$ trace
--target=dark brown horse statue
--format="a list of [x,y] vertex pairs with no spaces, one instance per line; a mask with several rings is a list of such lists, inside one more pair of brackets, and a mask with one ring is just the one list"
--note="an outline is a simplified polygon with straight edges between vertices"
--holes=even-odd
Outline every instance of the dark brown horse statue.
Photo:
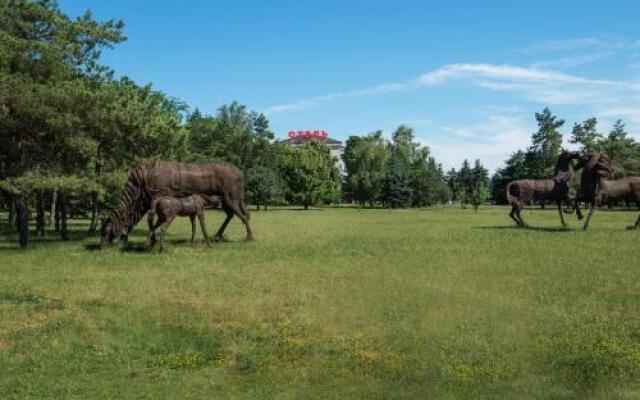
[[[633,202],[640,202],[640,177],[632,177],[615,180],[607,180],[606,178],[610,177],[613,170],[611,162],[609,158],[605,153],[593,152],[582,156],[576,165],[576,169],[583,168],[581,180],[580,194],[576,201],[583,201],[589,204],[589,213],[585,222],[583,229],[587,230],[592,216],[596,207],[611,199],[627,199]],[[640,217],[639,215],[634,225],[636,229],[640,227]],[[580,219],[582,216],[578,207],[577,212]]]
[[243,172],[235,166],[219,163],[197,164],[163,161],[153,161],[142,164],[133,170],[126,184],[118,206],[103,219],[101,229],[101,246],[104,247],[117,238],[125,238],[128,234],[150,208],[153,198],[160,196],[185,197],[196,194],[211,196],[220,196],[222,207],[226,214],[226,218],[215,235],[215,240],[220,240],[230,220],[236,215],[244,223],[246,230],[246,240],[252,240],[252,233],[249,221],[249,216],[244,200],[245,185]]
[[563,215],[562,208],[562,203],[565,202],[571,203],[572,197],[570,194],[570,184],[573,177],[573,169],[570,161],[579,157],[578,152],[563,151],[560,155],[556,164],[554,178],[541,180],[527,179],[510,182],[507,186],[506,191],[506,197],[512,209],[509,215],[516,223],[520,227],[526,226],[521,216],[521,212],[525,205],[532,200],[550,200],[556,202],[562,225],[566,226]]

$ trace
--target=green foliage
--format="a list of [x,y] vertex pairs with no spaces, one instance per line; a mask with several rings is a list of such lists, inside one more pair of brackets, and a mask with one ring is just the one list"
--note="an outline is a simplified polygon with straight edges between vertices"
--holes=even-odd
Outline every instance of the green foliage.
[[545,108],[541,113],[536,113],[535,118],[538,125],[538,131],[532,134],[532,145],[528,151],[532,156],[532,164],[529,172],[532,174],[529,178],[542,179],[552,175],[556,160],[561,151],[562,143],[562,134],[557,130],[564,125],[565,121],[560,119],[551,112],[549,108]]
[[600,150],[599,142],[602,140],[602,135],[597,132],[597,118],[589,118],[581,124],[574,124],[572,131],[572,135],[570,139],[570,143],[576,143],[581,145],[584,152],[591,152]]
[[288,189],[286,195],[287,200],[293,204],[303,205],[306,209],[311,205],[323,203],[327,204],[338,201],[340,196],[339,173],[335,165],[336,161],[326,146],[318,142],[313,142],[301,147],[293,147],[285,146],[280,148],[277,161],[280,174]]
[[[459,202],[463,208],[466,208],[466,204],[470,203],[475,206],[474,201],[477,201],[476,194],[479,187],[488,187],[489,183],[488,170],[481,164],[480,160],[476,160],[472,169],[469,163],[465,158],[459,171],[452,169],[447,173],[447,185],[451,191],[452,195],[452,200]],[[486,201],[486,198],[480,201],[482,202]]]
[[250,168],[257,165],[275,167],[275,156],[271,145],[274,135],[270,130],[267,118],[262,114],[247,111],[246,106],[233,101],[230,105],[222,105],[215,116],[203,116],[198,109],[188,117],[186,127],[189,134],[189,148],[190,160],[203,162],[222,161],[231,163],[246,171]]
[[629,136],[625,128],[625,124],[621,120],[617,120],[609,134],[598,142],[598,147],[610,157],[613,165],[614,174],[613,179],[629,176],[636,176],[640,174],[640,145],[633,138]]
[[394,208],[402,208],[411,206],[412,193],[412,189],[406,176],[401,173],[392,171],[387,173],[382,180],[382,191],[380,195],[380,200],[385,207]]
[[372,207],[378,200],[383,206],[392,208],[413,206],[422,207],[444,202],[449,198],[441,166],[430,155],[428,147],[422,147],[414,141],[413,129],[401,124],[393,133],[391,143],[383,140],[382,131],[377,131],[363,137],[351,136],[347,141],[343,158],[347,175],[346,180],[346,189],[353,200],[363,206],[368,202]]
[[525,152],[519,150],[513,154],[505,163],[507,165],[503,168],[498,169],[491,179],[491,197],[499,204],[504,204],[507,202],[505,192],[507,186],[511,181],[528,178],[528,173],[527,160]]
[[351,136],[346,142],[343,158],[344,163],[347,174],[346,178],[348,190],[355,201],[363,206],[367,201],[373,206],[374,202],[379,198],[382,188],[382,181],[389,156],[384,139],[382,135],[382,131],[377,131],[363,137]]
[[477,212],[480,206],[488,200],[489,194],[488,186],[483,183],[479,183],[470,194],[469,199],[469,203],[473,206],[475,211]]
[[262,166],[258,166],[250,169],[246,173],[246,190],[248,194],[248,200],[257,206],[263,205],[265,210],[269,204],[282,201],[284,196],[284,188],[279,175],[274,169]]

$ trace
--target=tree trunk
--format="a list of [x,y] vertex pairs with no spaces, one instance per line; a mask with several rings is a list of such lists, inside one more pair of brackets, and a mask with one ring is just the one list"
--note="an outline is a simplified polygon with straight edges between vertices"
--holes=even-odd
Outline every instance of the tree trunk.
[[10,200],[10,206],[8,218],[8,222],[11,228],[16,228],[16,221],[17,223],[16,216],[16,200],[14,196],[12,196]]
[[37,190],[36,217],[36,236],[45,237],[45,202],[44,195],[45,197],[44,189]]
[[266,202],[263,206],[264,211],[268,210],[267,209],[267,205]]
[[55,223],[54,221],[55,227],[55,232],[60,232],[61,219],[62,197],[62,193],[58,193],[58,197],[56,202],[55,213]]
[[61,239],[65,241],[69,240],[67,225],[68,207],[68,197],[67,193],[63,192],[60,194],[59,205],[60,223],[60,227]]
[[90,226],[88,232],[90,234],[95,234],[97,230],[97,218],[99,211],[99,206],[98,193],[93,191],[92,196],[92,206],[91,219]]
[[256,210],[259,211],[260,209],[260,208],[259,204],[256,204],[256,208],[257,206]]
[[19,236],[19,243],[21,248],[27,247],[29,243],[28,218],[28,212],[27,194],[23,192],[17,197],[15,206],[16,208],[16,214],[17,224]]
[[[96,233],[97,229],[97,218],[99,211],[99,203],[98,194],[95,190],[92,194],[92,204],[91,221],[88,233],[92,235]],[[96,178],[100,177],[101,173],[100,152],[100,146],[97,150],[95,168]]]
[[308,210],[308,204],[304,204],[304,210]]
[[48,225],[51,227],[53,225],[56,218],[55,216],[56,214],[57,190],[54,188],[52,192],[51,208],[50,213]]

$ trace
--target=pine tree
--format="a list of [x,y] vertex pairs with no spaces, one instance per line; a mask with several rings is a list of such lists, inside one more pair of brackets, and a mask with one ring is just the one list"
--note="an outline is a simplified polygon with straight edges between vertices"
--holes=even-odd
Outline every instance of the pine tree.
[[531,169],[531,178],[542,179],[552,175],[556,160],[561,151],[562,139],[562,134],[557,130],[564,125],[565,120],[556,118],[558,117],[553,115],[549,108],[545,108],[541,113],[536,113],[535,116],[538,126],[538,131],[532,134],[532,145],[529,149],[533,157],[529,157],[532,162]]

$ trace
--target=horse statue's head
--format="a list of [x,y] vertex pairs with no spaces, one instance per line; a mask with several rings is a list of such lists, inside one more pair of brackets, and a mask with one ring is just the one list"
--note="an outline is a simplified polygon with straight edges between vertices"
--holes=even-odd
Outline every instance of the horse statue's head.
[[101,235],[100,248],[103,249],[111,245],[116,238],[121,238],[126,235],[124,227],[115,219],[113,215],[109,215],[104,217],[102,221],[100,232]]
[[563,150],[559,156],[555,167],[554,176],[554,181],[558,182],[562,181],[567,182],[571,180],[573,176],[573,169],[571,164],[571,160],[578,159],[580,158],[580,153],[576,151]]

